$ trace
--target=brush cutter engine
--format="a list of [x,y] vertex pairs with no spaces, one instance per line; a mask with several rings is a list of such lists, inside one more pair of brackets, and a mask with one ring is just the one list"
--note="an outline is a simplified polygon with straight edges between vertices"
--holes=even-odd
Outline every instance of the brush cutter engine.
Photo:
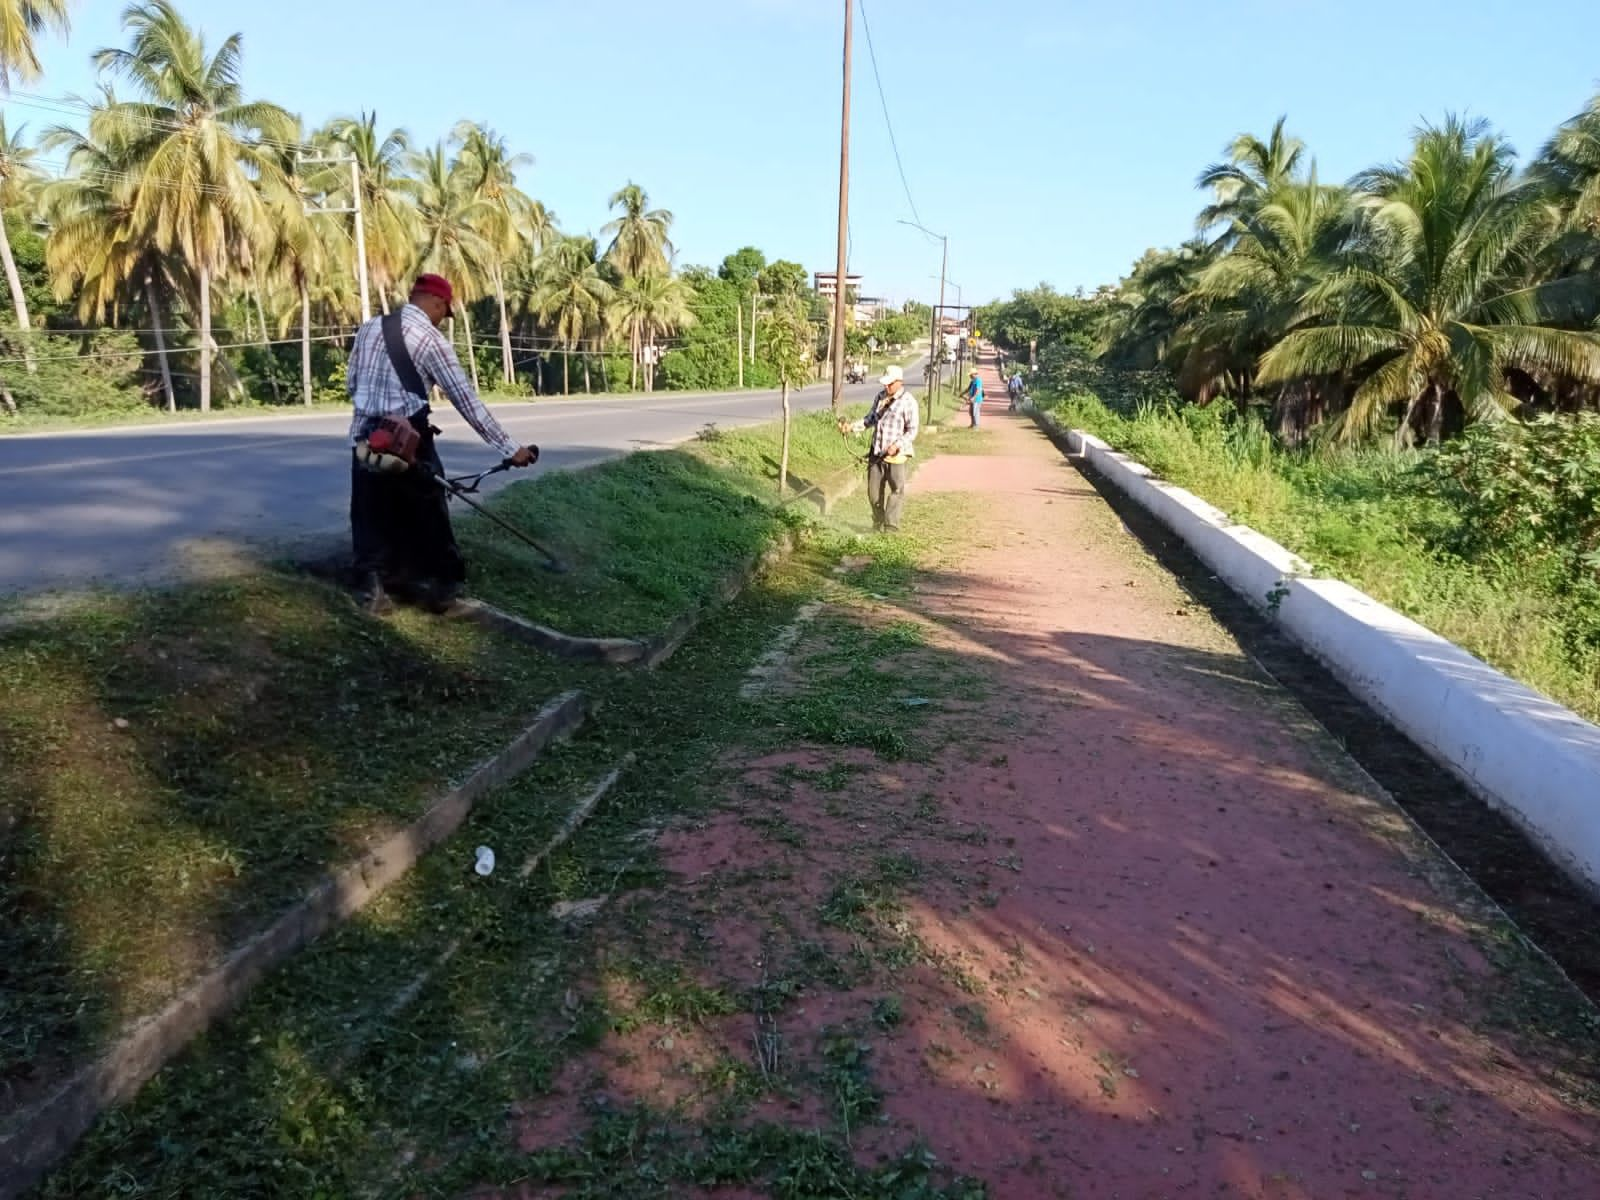
[[378,419],[370,431],[355,443],[356,461],[366,469],[381,473],[397,473],[410,469],[415,463],[421,437],[407,419],[390,416],[385,416]]

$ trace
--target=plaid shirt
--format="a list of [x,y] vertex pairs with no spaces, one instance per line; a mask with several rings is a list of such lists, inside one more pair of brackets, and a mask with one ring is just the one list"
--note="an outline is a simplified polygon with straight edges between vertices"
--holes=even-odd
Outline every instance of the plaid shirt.
[[[480,437],[507,458],[519,448],[481,401],[465,375],[452,346],[421,309],[409,303],[402,308],[402,336],[425,386],[437,386]],[[359,327],[349,359],[346,383],[355,409],[349,435],[353,443],[372,418],[389,415],[410,417],[423,409],[427,401],[405,390],[389,358],[381,327],[381,318],[373,318]]]
[[875,400],[873,408],[863,423],[874,429],[870,455],[874,458],[882,458],[898,443],[901,454],[908,456],[914,455],[914,441],[920,429],[919,407],[911,392],[902,385],[898,394],[891,399],[881,392]]

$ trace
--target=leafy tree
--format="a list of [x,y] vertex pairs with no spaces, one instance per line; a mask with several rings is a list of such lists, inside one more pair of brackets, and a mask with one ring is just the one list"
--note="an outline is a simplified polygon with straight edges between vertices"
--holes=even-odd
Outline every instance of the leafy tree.
[[779,495],[783,495],[787,487],[790,444],[791,389],[803,385],[808,376],[812,359],[814,338],[804,305],[798,296],[788,294],[771,307],[761,333],[764,354],[777,373],[781,391],[782,430],[780,462],[778,475]]
[[786,296],[803,297],[809,288],[809,277],[802,265],[789,260],[780,259],[767,264],[759,270],[757,278],[759,291],[765,296]]

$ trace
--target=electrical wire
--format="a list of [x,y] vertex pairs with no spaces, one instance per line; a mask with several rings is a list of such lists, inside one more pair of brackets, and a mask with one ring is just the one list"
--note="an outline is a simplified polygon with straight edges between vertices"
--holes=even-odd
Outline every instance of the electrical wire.
[[913,218],[921,225],[921,219],[914,201],[898,147],[876,58],[870,27],[867,16],[865,0],[857,0],[857,6],[860,12],[869,52],[869,56],[894,157],[899,175]]

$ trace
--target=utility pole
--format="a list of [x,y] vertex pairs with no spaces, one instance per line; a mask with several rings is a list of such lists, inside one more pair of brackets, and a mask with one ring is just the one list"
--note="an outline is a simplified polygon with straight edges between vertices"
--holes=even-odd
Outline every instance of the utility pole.
[[948,237],[937,233],[914,221],[901,219],[897,223],[917,229],[925,235],[940,241],[942,246],[939,299],[938,306],[934,308],[930,324],[930,341],[928,389],[928,423],[932,424],[933,404],[933,394],[936,388],[942,385],[942,371],[939,365],[939,324],[944,306],[946,277],[948,261]]
[[855,0],[844,0],[844,28],[841,121],[841,139],[836,267],[831,353],[832,375],[831,407],[836,414],[841,406],[844,375],[845,328],[844,324],[847,282],[847,241],[848,219],[852,30],[852,11]]
[[736,302],[736,341],[735,346],[738,377],[737,386],[742,390],[744,386],[744,344],[742,320],[742,300]]
[[371,310],[359,164],[355,156],[309,156],[303,152],[297,152],[296,161],[299,166],[350,166],[353,202],[350,206],[337,208],[315,205],[308,199],[303,200],[303,211],[308,214],[353,214],[361,316],[363,323],[371,318]]
[[371,311],[363,211],[362,188],[358,161],[352,156],[350,160],[354,217],[354,228],[358,265],[360,303],[363,323],[371,318]]

